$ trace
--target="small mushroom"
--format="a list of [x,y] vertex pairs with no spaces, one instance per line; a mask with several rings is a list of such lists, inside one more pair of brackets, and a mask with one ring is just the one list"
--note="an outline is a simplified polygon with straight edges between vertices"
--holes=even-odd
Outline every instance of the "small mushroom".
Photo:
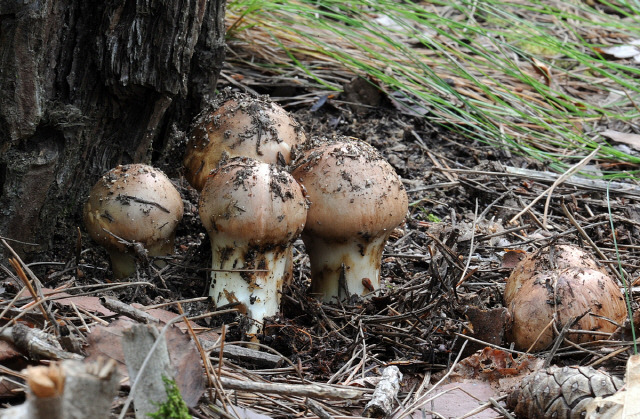
[[208,108],[201,112],[192,125],[183,162],[185,169],[185,177],[196,190],[201,191],[210,172],[226,160],[233,157],[247,157],[267,163],[285,165],[290,161],[292,147],[305,143],[306,137],[302,128],[281,106],[272,102],[265,96],[254,96],[237,92],[223,91]]
[[[110,255],[112,269],[116,278],[123,278],[135,272],[135,262],[137,258],[148,256],[165,256],[173,253],[175,232],[176,227],[183,215],[183,203],[179,193],[163,172],[150,166],[142,164],[119,165],[105,174],[93,187],[84,208],[84,224],[93,240],[105,248]],[[162,262],[158,260],[157,265],[162,266]]]
[[328,303],[335,297],[341,300],[355,294],[362,296],[378,288],[382,254],[386,242],[395,227],[402,223],[408,210],[408,198],[400,178],[391,166],[373,147],[361,141],[340,137],[332,141],[325,140],[306,151],[296,163],[292,173],[293,177],[305,187],[310,206],[307,221],[302,237],[310,258],[312,282],[311,292]]
[[611,333],[618,327],[605,319],[609,319],[618,323],[624,320],[626,313],[624,299],[619,287],[610,277],[598,270],[579,267],[543,271],[533,276],[516,291],[507,307],[510,314],[512,323],[507,339],[515,344],[516,349],[525,351],[530,349],[534,352],[543,350],[552,344],[556,335],[551,323],[555,321],[555,329],[561,330],[570,319],[584,315],[571,329],[586,331],[586,333],[569,333],[566,338],[576,343],[581,343],[605,338],[606,336],[588,333],[589,331]]
[[591,269],[599,271],[606,275],[606,270],[601,266],[583,249],[569,245],[552,245],[547,248],[528,254],[513,270],[510,276],[507,280],[504,293],[504,298],[505,306],[509,305],[515,294],[529,279],[544,271],[564,269],[570,267],[579,267]]
[[287,255],[292,244],[304,227],[307,214],[307,204],[300,187],[287,172],[275,166],[245,158],[234,158],[211,173],[201,193],[199,211],[202,222],[210,237],[212,252],[212,265],[210,294],[218,305],[240,302],[240,306],[249,317],[256,321],[248,330],[249,335],[258,332],[265,317],[275,315],[279,310],[280,295],[287,266]]

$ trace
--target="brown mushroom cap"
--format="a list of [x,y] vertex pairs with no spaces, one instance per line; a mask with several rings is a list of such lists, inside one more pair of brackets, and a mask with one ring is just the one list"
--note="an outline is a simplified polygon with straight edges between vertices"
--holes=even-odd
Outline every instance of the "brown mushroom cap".
[[151,256],[167,255],[173,252],[173,244],[176,226],[183,216],[183,202],[178,192],[163,172],[150,166],[142,164],[119,165],[105,174],[93,187],[84,208],[84,223],[88,232],[94,241],[106,248],[112,257],[115,276],[121,276],[117,271],[117,261],[113,260],[114,255],[120,254],[132,260],[133,250],[119,238],[129,242],[141,243]]
[[292,173],[293,177],[305,187],[310,205],[304,234],[317,236],[343,242],[355,236],[366,238],[390,232],[404,220],[408,207],[408,197],[399,177],[391,165],[370,145],[361,141],[344,139],[340,141],[327,143],[310,149],[296,162]]
[[[626,315],[624,299],[619,287],[609,276],[597,270],[575,267],[571,267],[560,270],[543,272],[533,276],[517,290],[508,307],[511,316],[512,326],[508,337],[518,350],[527,350],[533,345],[532,351],[539,351],[548,347],[554,340],[553,328],[547,327],[557,312],[556,326],[559,331],[573,317],[579,316],[590,310],[592,314],[602,316],[617,322],[623,321]],[[600,318],[586,314],[571,329],[604,332],[613,332],[617,326]],[[583,334],[570,334],[566,337],[576,343],[586,342],[601,339],[606,336]],[[542,333],[537,343],[536,338]]]
[[199,191],[203,188],[210,171],[216,168],[220,162],[233,157],[246,157],[272,164],[289,164],[292,147],[304,143],[306,137],[302,128],[282,107],[272,102],[266,96],[254,96],[224,91],[214,102],[211,107],[202,112],[194,121],[184,157],[185,177],[193,187]]
[[518,289],[531,278],[544,271],[553,270],[559,270],[571,267],[587,268],[599,271],[607,275],[605,268],[601,266],[583,249],[569,245],[552,245],[547,249],[542,249],[542,251],[530,253],[521,261],[516,266],[507,280],[504,293],[504,302],[507,307]]
[[201,193],[199,211],[203,224],[210,235],[226,235],[241,241],[248,241],[257,245],[277,245],[288,244],[300,234],[305,224],[307,209],[301,188],[288,173],[272,165],[245,158],[236,158],[212,172]]

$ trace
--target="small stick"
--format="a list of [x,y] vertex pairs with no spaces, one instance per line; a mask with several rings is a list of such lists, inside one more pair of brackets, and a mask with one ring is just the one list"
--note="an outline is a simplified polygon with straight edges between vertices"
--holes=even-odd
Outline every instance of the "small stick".
[[310,399],[307,398],[305,404],[309,409],[321,419],[333,419],[331,415],[327,412],[324,409],[324,408],[314,401]]
[[115,299],[106,297],[100,297],[99,300],[104,307],[116,313],[123,315],[136,321],[137,322],[145,324],[154,324],[159,323],[159,320],[144,311]]
[[348,389],[316,384],[304,385],[296,385],[280,383],[263,383],[239,380],[223,377],[219,378],[224,387],[228,389],[270,394],[285,394],[291,396],[300,396],[320,399],[341,400],[349,399],[350,400],[360,398],[364,391],[356,389]]
[[385,418],[389,416],[393,409],[393,404],[399,390],[402,375],[397,366],[392,365],[384,369],[382,375],[382,379],[376,387],[372,398],[365,407],[362,415],[365,417],[381,418]]
[[[40,297],[27,277],[18,260],[14,258],[10,258],[9,261],[15,270],[17,275],[26,287],[32,297],[36,302],[40,301]],[[39,308],[43,315],[49,322],[53,324],[55,323],[54,319],[50,316],[48,312],[45,308],[43,304],[39,304]]]

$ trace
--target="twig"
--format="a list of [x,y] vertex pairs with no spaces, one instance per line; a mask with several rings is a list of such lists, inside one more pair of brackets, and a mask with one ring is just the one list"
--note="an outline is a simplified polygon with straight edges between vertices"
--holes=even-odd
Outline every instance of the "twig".
[[514,223],[526,212],[531,208],[546,194],[547,198],[545,204],[542,223],[544,228],[547,229],[547,221],[548,207],[554,190],[559,185],[585,166],[597,153],[600,149],[599,145],[588,155],[579,162],[570,168],[553,183],[547,190],[537,197],[521,211],[510,220],[509,223]]
[[311,399],[307,398],[305,402],[305,405],[314,413],[321,419],[333,419],[331,415],[324,410],[319,404]]
[[383,370],[381,381],[377,385],[371,400],[365,406],[362,416],[378,418],[386,418],[392,413],[393,404],[399,390],[402,374],[396,366],[389,366]]
[[474,217],[471,229],[471,235],[469,253],[467,261],[461,274],[459,280],[456,285],[456,288],[460,287],[467,279],[467,272],[470,265],[473,253],[475,249],[474,247],[475,235],[476,224],[478,220],[478,201],[476,197],[475,206],[475,210]]
[[100,297],[99,300],[104,307],[114,312],[130,318],[140,323],[149,324],[159,323],[159,319],[156,318],[145,312],[130,305],[112,298],[104,297]]
[[296,384],[263,383],[238,380],[224,377],[220,377],[221,382],[225,388],[244,391],[271,394],[283,394],[321,399],[342,400],[351,400],[360,398],[365,390],[341,388],[317,384],[303,384],[305,385]]

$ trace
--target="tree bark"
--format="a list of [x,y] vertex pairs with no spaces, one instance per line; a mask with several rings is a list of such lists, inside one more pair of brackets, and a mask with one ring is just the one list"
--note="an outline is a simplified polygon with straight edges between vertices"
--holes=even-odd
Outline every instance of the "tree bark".
[[71,243],[80,224],[82,207],[89,189],[105,171],[119,164],[138,162],[152,163],[174,177],[179,171],[181,138],[193,117],[213,93],[224,57],[224,0],[109,0],[94,2],[75,0],[0,0],[0,236],[38,245],[15,244],[14,248],[23,254],[38,254],[51,248],[53,243]]

